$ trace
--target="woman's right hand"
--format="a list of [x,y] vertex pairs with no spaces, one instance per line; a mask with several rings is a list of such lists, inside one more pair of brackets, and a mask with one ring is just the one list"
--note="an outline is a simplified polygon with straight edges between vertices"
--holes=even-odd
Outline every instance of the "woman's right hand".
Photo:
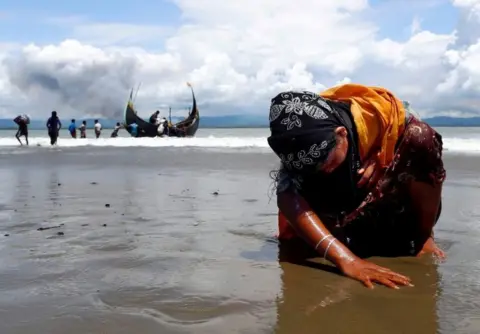
[[356,260],[346,262],[339,265],[339,268],[342,272],[345,275],[361,282],[368,288],[374,288],[374,283],[381,284],[394,289],[399,289],[399,286],[413,286],[410,278],[392,271],[390,269],[379,266],[371,262],[366,261],[359,258],[354,259]]

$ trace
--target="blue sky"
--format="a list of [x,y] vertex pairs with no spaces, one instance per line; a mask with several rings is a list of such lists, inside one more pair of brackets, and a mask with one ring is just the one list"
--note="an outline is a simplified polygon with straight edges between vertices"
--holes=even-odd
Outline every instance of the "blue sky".
[[410,31],[404,28],[410,25],[416,16],[420,19],[422,28],[437,33],[449,33],[454,30],[458,19],[458,9],[452,6],[451,1],[447,0],[370,0],[369,3],[378,10],[372,12],[371,17],[381,28],[379,32],[380,36],[387,37],[397,40],[406,40],[410,35]]
[[[41,44],[48,43],[56,43],[72,36],[71,26],[77,23],[94,23],[111,24],[116,23],[140,25],[154,25],[176,27],[183,23],[180,9],[172,1],[158,0],[137,0],[133,1],[117,0],[85,0],[79,1],[39,0],[4,0],[0,6],[0,41],[7,42],[27,43],[32,42]],[[368,11],[363,14],[376,23],[380,28],[378,32],[379,36],[396,40],[407,40],[410,35],[409,27],[415,17],[419,18],[423,29],[430,30],[437,33],[448,33],[453,30],[457,22],[457,11],[448,0],[369,0],[373,10]],[[58,24],[63,18],[64,24],[60,30]]]
[[[48,43],[57,43],[67,38],[73,37],[68,26],[83,23],[94,23],[111,24],[116,23],[140,25],[158,25],[177,26],[181,24],[181,13],[177,6],[170,1],[150,0],[140,0],[130,1],[120,0],[116,1],[110,0],[102,0],[96,1],[92,0],[72,1],[48,0],[37,1],[29,0],[12,1],[6,0],[0,7],[0,11],[4,13],[0,21],[0,39],[4,41],[27,43],[33,42],[41,44]],[[66,29],[58,29],[61,21]]]

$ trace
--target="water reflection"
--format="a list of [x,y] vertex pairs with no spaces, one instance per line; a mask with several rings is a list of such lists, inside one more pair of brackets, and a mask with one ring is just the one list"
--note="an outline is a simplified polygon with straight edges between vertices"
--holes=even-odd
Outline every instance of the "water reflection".
[[23,168],[19,168],[15,170],[15,184],[14,188],[15,188],[14,192],[15,194],[13,202],[18,202],[22,201],[26,198],[30,197],[31,189],[31,169],[24,167]]
[[[31,204],[30,198],[32,197],[31,170],[25,167],[21,167],[15,170],[15,174],[10,176],[13,177],[14,175],[14,183],[10,178],[10,183],[11,187],[8,192],[13,195],[10,204],[15,211],[12,217],[15,221],[13,222],[21,222],[27,221],[29,217],[28,210],[24,208]],[[19,207],[21,202],[22,207]]]
[[59,190],[61,185],[59,181],[59,176],[57,170],[53,169],[52,169],[49,174],[49,178],[47,179],[47,183],[48,197],[53,203],[51,204],[56,204],[56,202],[59,198]]
[[430,258],[417,259],[413,258],[383,259],[373,259],[376,263],[407,275],[413,279],[415,287],[395,290],[377,286],[374,290],[367,289],[360,283],[339,275],[337,271],[317,260],[294,259],[283,246],[279,246],[279,259],[282,272],[282,296],[277,300],[278,318],[276,334],[310,332],[316,328],[320,332],[329,333],[368,334],[399,333],[438,333],[436,306],[438,276],[436,266]]

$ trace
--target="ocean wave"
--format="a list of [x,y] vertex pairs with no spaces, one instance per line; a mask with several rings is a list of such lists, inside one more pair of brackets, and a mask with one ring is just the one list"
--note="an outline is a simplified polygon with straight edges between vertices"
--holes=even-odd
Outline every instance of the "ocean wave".
[[[268,143],[266,137],[232,137],[228,136],[222,137],[208,136],[210,137],[178,138],[130,138],[126,137],[90,139],[59,138],[58,143],[58,147],[66,148],[73,147],[171,147],[214,148],[257,148],[261,151],[269,151]],[[465,139],[465,138],[444,138],[443,139],[445,150],[451,152],[480,153],[480,138]],[[49,137],[29,137],[30,146],[35,147],[50,147]],[[0,148],[14,147],[19,146],[18,141],[14,138],[0,138]]]
[[[136,138],[126,137],[90,139],[59,138],[57,144],[58,147],[126,147],[183,147],[216,148],[268,148],[267,137],[218,137],[210,136],[208,137],[178,138]],[[29,137],[30,146],[50,147],[50,139],[47,137]],[[0,147],[6,147],[19,146],[18,141],[14,138],[0,138]]]

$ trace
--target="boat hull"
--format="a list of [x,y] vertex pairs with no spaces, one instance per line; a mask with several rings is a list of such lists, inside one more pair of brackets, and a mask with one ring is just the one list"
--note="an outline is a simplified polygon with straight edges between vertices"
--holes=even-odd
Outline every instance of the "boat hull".
[[191,89],[192,93],[193,103],[192,110],[186,119],[174,124],[166,130],[162,136],[158,132],[158,125],[156,125],[146,121],[137,115],[131,97],[128,103],[125,111],[124,120],[127,132],[134,136],[129,125],[136,123],[137,125],[137,133],[134,137],[155,137],[159,136],[176,137],[194,137],[199,127],[200,117],[193,89]]

